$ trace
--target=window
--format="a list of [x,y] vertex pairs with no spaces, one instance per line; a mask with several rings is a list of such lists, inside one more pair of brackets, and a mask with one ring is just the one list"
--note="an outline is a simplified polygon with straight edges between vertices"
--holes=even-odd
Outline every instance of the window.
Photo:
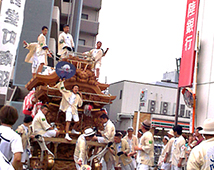
[[83,14],[82,12],[81,18],[84,19],[88,20],[88,14]]
[[83,39],[79,39],[78,44],[81,45],[85,45],[85,40]]
[[186,116],[184,115],[185,111],[185,106],[186,105],[182,104],[180,106],[180,115],[178,116],[182,117]]
[[186,110],[186,117],[189,118],[190,118],[191,114],[191,110]]
[[63,31],[63,25],[65,24],[60,24],[60,31]]
[[120,99],[122,99],[122,90],[120,90],[119,100]]

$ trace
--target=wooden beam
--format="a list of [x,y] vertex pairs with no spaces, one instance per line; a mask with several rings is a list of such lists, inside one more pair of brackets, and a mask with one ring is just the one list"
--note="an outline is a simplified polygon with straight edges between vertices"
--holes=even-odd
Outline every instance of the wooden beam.
[[[50,142],[57,143],[61,144],[59,143],[70,144],[74,144],[75,145],[77,140],[75,139],[74,139],[70,142],[63,138],[46,138],[48,137],[44,138],[45,142]],[[105,144],[92,141],[87,141],[87,144],[90,146],[95,146],[104,147],[107,145]]]

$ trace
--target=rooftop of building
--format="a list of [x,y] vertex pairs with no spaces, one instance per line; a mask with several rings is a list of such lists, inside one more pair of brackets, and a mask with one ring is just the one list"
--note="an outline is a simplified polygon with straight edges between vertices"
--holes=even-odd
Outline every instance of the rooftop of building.
[[163,81],[160,82],[158,81],[151,83],[147,83],[134,81],[128,80],[120,80],[122,81],[115,82],[110,84],[111,87],[111,85],[115,85],[117,84],[126,82],[131,83],[141,84],[144,85],[159,86],[169,88],[176,88],[174,89],[178,88],[178,84],[174,82],[168,81],[163,80]]

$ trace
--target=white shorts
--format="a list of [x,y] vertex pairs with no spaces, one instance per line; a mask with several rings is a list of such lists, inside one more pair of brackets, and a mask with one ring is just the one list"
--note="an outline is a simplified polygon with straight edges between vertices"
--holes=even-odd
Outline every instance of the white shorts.
[[166,170],[170,170],[171,169],[170,165],[172,164],[168,163],[164,163],[163,161],[161,168],[162,169]]
[[73,117],[73,120],[76,122],[80,121],[79,120],[79,118],[78,114],[72,114],[72,110],[71,107],[68,107],[67,111],[66,112],[66,120],[64,121],[71,121]]
[[32,73],[36,73],[39,65],[38,57],[35,55],[34,54],[32,65]]
[[95,65],[95,69],[100,69],[101,68],[101,64],[99,63],[98,63]]
[[32,71],[31,69],[32,73],[36,73],[38,68],[36,67],[37,68],[33,67],[32,66]]
[[36,67],[32,67],[32,73],[36,73],[38,68],[39,67],[34,68]]
[[46,131],[46,133],[41,136],[45,137],[55,137],[56,135],[56,130],[50,130]]
[[44,54],[40,54],[38,57],[38,65],[42,64],[40,63],[45,63],[45,59],[46,55]]

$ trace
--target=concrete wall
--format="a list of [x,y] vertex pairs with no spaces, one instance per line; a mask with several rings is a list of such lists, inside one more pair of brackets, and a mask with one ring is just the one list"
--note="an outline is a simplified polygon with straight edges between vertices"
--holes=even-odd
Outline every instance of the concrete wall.
[[[147,89],[147,99],[145,107],[142,107],[141,110],[143,112],[147,112],[148,110],[148,100],[153,100],[157,101],[156,107],[156,111],[154,112],[159,113],[160,111],[160,105],[161,101],[173,103],[177,102],[176,101],[176,99],[177,89],[173,88],[166,87],[160,86],[151,85],[147,84],[143,84],[131,82],[125,82],[124,89],[124,96],[122,112],[125,113],[133,112],[133,108],[136,111],[139,107],[140,93],[142,89]],[[174,109],[173,108],[173,105],[169,106],[171,107],[170,110]]]
[[88,16],[88,20],[95,21],[99,20],[98,19],[98,18],[97,16],[99,12],[94,10],[88,9],[90,8],[83,7],[82,12],[82,14],[87,14]]
[[214,5],[214,1],[212,0],[202,0],[200,3],[200,18],[202,18],[199,23],[200,27],[199,26],[200,36],[200,41],[201,47],[199,55],[198,81],[197,92],[197,116],[196,125],[199,126],[203,125],[204,120],[207,118],[214,118],[214,109],[213,105],[214,101],[214,95],[213,97],[214,91],[214,50],[213,52],[214,46],[214,20],[213,22],[214,15],[214,11],[213,9]]
[[13,129],[16,130],[19,125],[23,123],[24,118],[24,114],[22,112],[22,106],[23,106],[22,102],[11,102],[10,105],[16,108],[18,112],[19,116],[17,121],[16,122],[13,126]]
[[79,37],[79,39],[81,39],[85,40],[85,46],[91,47],[95,47],[95,37],[89,34],[85,33],[81,33]]
[[14,85],[19,85],[24,86],[32,78],[31,69],[31,64],[24,62],[25,57],[28,52],[28,50],[23,48],[23,44],[22,43],[24,39],[28,42],[37,42],[37,38],[41,31],[42,26],[47,25],[45,26],[49,27],[49,32],[47,36],[46,35],[47,40],[47,44],[48,44],[51,27],[52,10],[53,8],[54,0],[35,0],[37,1],[31,0],[26,0],[26,3],[24,15],[24,21],[21,35],[20,39],[18,55],[16,59],[15,70],[14,79],[13,81]]
[[109,91],[111,95],[117,96],[115,100],[114,99],[113,104],[110,105],[109,114],[111,120],[115,120],[116,119],[116,115],[117,113],[121,113],[122,105],[122,99],[119,99],[121,89],[122,91],[124,87],[123,88],[124,84],[122,83],[118,83],[120,84],[115,84],[112,86],[110,85]]

